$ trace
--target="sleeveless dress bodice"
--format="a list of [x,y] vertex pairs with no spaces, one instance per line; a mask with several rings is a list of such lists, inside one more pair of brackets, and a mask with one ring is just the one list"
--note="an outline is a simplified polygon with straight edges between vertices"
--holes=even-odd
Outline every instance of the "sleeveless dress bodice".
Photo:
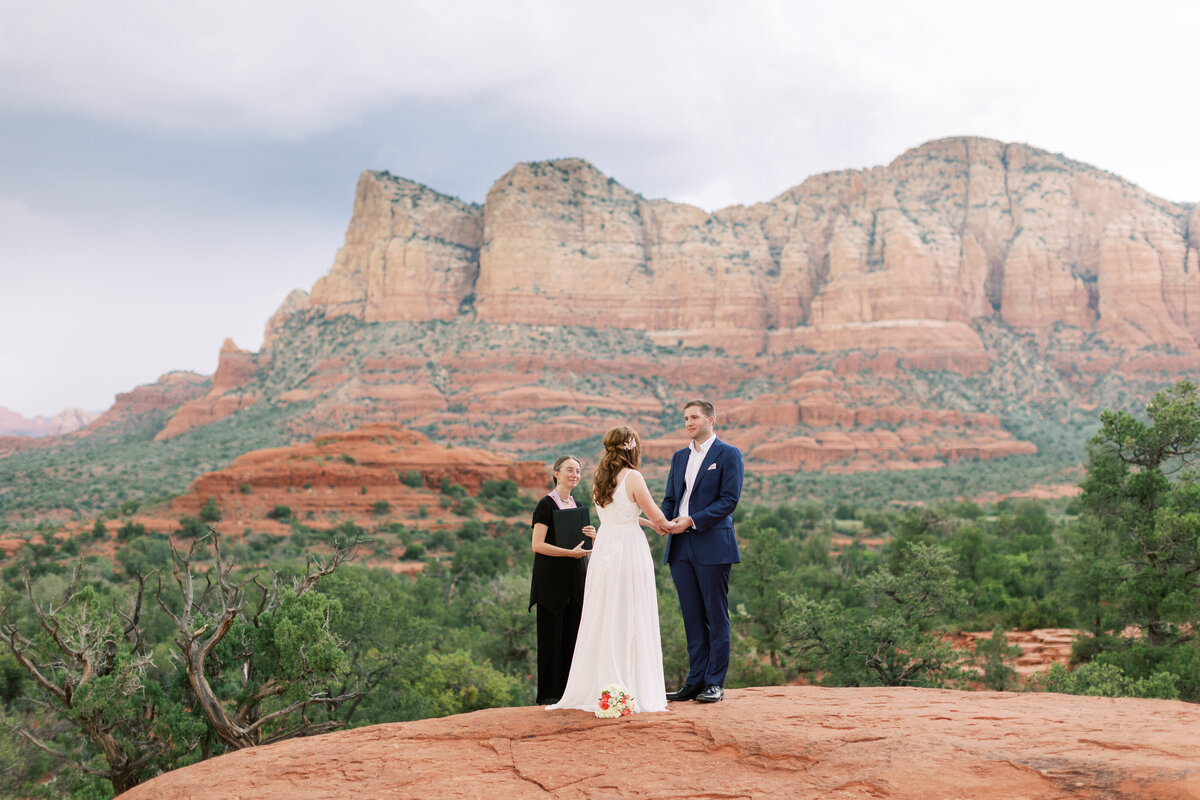
[[612,501],[606,506],[595,506],[602,525],[638,525],[639,531],[642,530],[638,521],[640,515],[640,509],[635,502],[628,498],[625,484],[628,471],[614,490]]

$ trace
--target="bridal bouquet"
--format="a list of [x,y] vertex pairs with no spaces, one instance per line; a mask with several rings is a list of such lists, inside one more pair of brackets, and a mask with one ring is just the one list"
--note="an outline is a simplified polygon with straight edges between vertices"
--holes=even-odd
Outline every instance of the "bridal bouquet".
[[596,717],[605,718],[614,718],[630,715],[637,711],[635,698],[626,692],[623,687],[615,684],[607,685],[602,691],[598,703],[598,708],[595,713]]

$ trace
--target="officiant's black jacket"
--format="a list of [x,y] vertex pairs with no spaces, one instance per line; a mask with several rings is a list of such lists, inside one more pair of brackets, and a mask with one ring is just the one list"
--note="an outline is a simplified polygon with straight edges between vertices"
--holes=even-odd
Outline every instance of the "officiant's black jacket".
[[[558,613],[573,599],[582,606],[586,567],[584,558],[558,557],[535,553],[529,607],[540,604],[544,612]],[[533,515],[532,524],[541,523],[547,525],[546,543],[561,547],[556,540],[553,513],[558,507],[548,494],[538,504]]]

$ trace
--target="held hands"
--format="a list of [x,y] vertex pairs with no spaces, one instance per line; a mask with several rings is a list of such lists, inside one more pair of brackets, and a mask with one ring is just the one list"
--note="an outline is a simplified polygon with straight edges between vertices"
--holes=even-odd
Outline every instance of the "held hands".
[[578,559],[588,555],[589,551],[583,548],[583,543],[581,540],[570,552],[571,557]]
[[682,533],[692,527],[692,520],[690,516],[683,516],[667,522],[660,527],[656,525],[656,530],[662,535]]

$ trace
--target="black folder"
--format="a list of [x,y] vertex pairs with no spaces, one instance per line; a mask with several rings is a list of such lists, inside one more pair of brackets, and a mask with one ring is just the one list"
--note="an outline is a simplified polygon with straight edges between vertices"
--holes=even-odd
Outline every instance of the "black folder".
[[585,543],[584,550],[590,550],[590,539],[583,534],[583,528],[591,524],[588,506],[581,506],[576,508],[562,509],[557,509],[552,512],[553,516],[555,544],[559,547],[567,549],[573,549],[581,542]]

